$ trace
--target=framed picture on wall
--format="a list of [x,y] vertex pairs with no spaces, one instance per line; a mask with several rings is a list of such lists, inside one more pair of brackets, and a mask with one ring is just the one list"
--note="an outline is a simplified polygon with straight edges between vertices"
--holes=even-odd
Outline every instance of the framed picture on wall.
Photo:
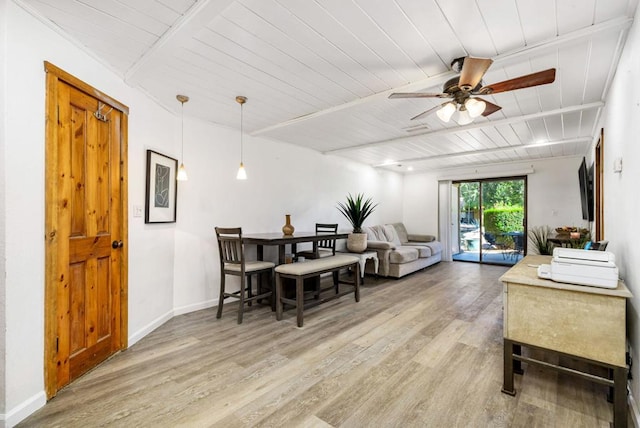
[[176,222],[177,181],[176,183],[177,165],[177,160],[151,150],[147,150],[146,187],[145,216],[145,223],[167,223]]

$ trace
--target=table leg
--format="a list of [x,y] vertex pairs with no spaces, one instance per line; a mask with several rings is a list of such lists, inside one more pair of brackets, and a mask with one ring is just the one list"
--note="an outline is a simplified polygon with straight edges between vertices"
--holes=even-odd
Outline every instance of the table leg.
[[303,326],[303,318],[304,296],[304,281],[302,277],[298,277],[296,280],[296,301],[297,323],[298,328]]
[[359,264],[355,264],[355,269],[356,271],[354,277],[354,287],[355,301],[358,302],[360,301],[360,279]]
[[275,294],[276,318],[279,322],[282,318],[283,310],[283,304],[281,299],[282,291],[282,278],[277,272],[275,275],[275,286],[276,292]]
[[614,373],[614,401],[613,405],[614,409],[613,416],[613,424],[614,428],[627,428],[627,371],[626,367],[617,367],[613,369]]
[[285,262],[285,255],[286,245],[284,244],[278,246],[278,260],[279,260],[278,264],[284,264]]
[[257,260],[263,261],[264,259],[264,252],[263,245],[257,245]]
[[513,355],[513,342],[507,339],[504,339],[503,370],[504,370],[503,377],[503,383],[502,392],[515,397],[516,392],[514,388]]

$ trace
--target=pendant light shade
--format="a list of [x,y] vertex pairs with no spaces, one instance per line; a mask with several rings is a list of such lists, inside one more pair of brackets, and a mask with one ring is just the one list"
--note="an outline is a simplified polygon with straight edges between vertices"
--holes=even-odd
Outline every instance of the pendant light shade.
[[245,168],[243,162],[243,106],[247,99],[246,97],[242,96],[237,96],[236,100],[240,105],[241,110],[240,121],[240,165],[236,177],[239,180],[246,180],[247,176]]
[[176,98],[180,102],[182,106],[181,119],[181,163],[177,175],[176,179],[179,181],[187,181],[188,177],[184,163],[184,103],[189,101],[189,97],[184,95],[177,95]]
[[247,178],[247,176],[246,171],[242,162],[241,161],[236,177],[239,180],[246,180]]
[[178,171],[176,179],[179,181],[186,181],[188,180],[188,176],[186,170],[186,169],[183,163],[181,163],[179,168]]

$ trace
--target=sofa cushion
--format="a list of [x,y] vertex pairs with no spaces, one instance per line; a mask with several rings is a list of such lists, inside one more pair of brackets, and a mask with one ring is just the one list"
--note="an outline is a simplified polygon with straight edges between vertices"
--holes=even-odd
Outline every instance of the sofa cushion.
[[418,249],[419,256],[420,258],[424,258],[431,257],[433,253],[431,248],[427,246],[423,246],[421,245],[419,246],[410,244],[406,246],[416,248],[417,251]]
[[419,257],[418,249],[410,247],[398,247],[389,254],[389,263],[405,263],[413,261],[418,259]]
[[367,227],[363,230],[365,231],[367,235],[367,239],[373,241],[388,241],[386,237],[386,235],[383,226],[379,225],[374,225],[376,226]]
[[433,241],[426,244],[431,250],[431,252],[433,255],[440,254],[442,251],[442,244],[438,241]]
[[386,240],[393,243],[394,245],[398,246],[402,245],[402,243],[397,233],[395,228],[391,225],[384,225],[384,232],[386,236]]
[[408,234],[406,229],[403,223],[395,223],[391,225],[395,230],[400,241],[403,244],[408,242]]

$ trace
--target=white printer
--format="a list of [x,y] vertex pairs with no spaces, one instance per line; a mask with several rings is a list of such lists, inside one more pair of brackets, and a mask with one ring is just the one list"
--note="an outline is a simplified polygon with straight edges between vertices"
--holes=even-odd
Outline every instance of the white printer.
[[615,263],[615,256],[612,252],[565,248],[554,248],[553,253],[553,258],[551,264],[543,264],[538,267],[537,273],[539,277],[559,282],[590,286],[615,289],[618,284],[618,269]]

